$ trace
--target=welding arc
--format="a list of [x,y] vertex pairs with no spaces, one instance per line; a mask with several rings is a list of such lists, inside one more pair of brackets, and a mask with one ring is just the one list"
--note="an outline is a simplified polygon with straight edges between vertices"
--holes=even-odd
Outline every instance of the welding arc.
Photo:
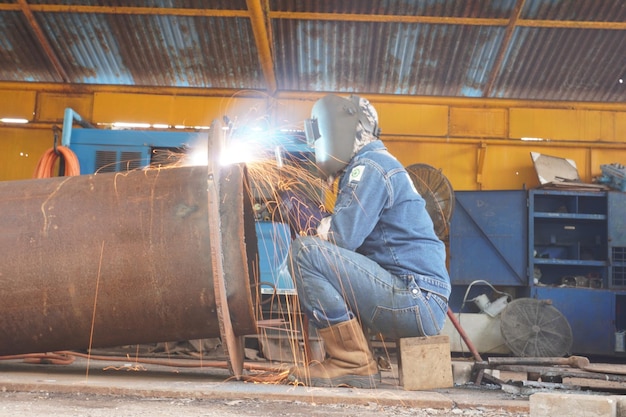
[[59,146],[46,150],[38,162],[34,173],[32,177],[38,179],[55,177],[55,165],[58,159],[62,158],[65,163],[64,176],[75,176],[80,175],[80,167],[78,159],[75,153],[70,148],[63,146]]

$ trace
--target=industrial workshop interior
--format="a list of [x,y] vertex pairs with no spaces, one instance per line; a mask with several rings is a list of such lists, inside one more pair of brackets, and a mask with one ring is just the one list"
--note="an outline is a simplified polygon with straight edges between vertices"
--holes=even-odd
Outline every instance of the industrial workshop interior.
[[[172,401],[187,415],[317,415],[626,416],[626,2],[622,0],[374,0],[344,1],[245,0],[0,0],[0,284],[0,415],[172,415]],[[315,388],[287,379],[290,367],[325,361],[325,344],[302,311],[288,264],[291,241],[304,232],[291,229],[286,207],[313,205],[332,213],[338,184],[318,177],[315,148],[305,127],[316,102],[328,95],[365,97],[377,110],[382,142],[399,161],[424,200],[436,234],[445,245],[452,290],[445,325],[437,336],[392,339],[364,330],[382,379],[372,390],[350,387]],[[308,202],[283,198],[285,192],[306,197]],[[99,405],[114,400],[117,407]]]

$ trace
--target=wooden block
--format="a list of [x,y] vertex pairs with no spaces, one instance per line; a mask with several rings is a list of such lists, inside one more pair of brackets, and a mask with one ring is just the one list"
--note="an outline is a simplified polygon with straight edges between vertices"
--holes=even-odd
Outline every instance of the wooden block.
[[400,338],[398,345],[398,359],[400,383],[405,390],[423,390],[452,387],[453,383],[451,359],[449,337],[444,335],[428,337]]

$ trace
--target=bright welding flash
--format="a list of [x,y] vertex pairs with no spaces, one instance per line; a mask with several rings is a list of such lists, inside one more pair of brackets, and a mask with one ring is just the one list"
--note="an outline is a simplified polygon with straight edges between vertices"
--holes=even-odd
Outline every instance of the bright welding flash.
[[239,163],[245,163],[253,161],[253,156],[250,151],[250,147],[242,143],[233,143],[226,147],[220,156],[220,164],[223,166]]

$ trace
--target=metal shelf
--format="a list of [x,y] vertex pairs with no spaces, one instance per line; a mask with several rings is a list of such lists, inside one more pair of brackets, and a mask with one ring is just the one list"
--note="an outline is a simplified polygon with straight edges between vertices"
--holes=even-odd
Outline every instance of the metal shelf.
[[563,213],[541,212],[535,212],[534,215],[535,218],[563,219],[585,220],[589,220],[606,221],[607,216],[603,214],[592,214],[570,213]]
[[606,267],[609,264],[605,261],[581,260],[559,259],[549,258],[551,259],[541,258],[534,258],[533,262],[534,264],[551,265],[561,265],[584,266]]

